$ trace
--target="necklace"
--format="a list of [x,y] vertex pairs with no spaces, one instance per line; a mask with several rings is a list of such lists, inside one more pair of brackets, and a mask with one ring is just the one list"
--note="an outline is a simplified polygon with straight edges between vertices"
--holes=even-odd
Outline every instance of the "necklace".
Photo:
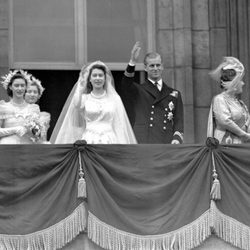
[[26,105],[26,101],[24,99],[23,102],[19,103],[14,102],[12,98],[10,101],[10,102],[13,106],[20,107],[21,107],[25,105]]
[[105,90],[102,94],[98,95],[97,95],[92,92],[90,93],[92,97],[99,99],[105,96],[106,95],[106,91]]

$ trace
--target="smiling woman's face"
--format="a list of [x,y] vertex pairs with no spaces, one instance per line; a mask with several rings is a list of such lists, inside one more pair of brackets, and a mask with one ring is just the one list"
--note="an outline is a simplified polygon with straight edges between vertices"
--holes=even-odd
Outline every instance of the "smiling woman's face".
[[10,89],[11,89],[13,93],[13,97],[19,98],[23,98],[26,90],[26,84],[25,80],[21,78],[16,78],[18,79],[15,79],[10,87]]
[[90,77],[90,81],[93,87],[93,89],[99,89],[104,87],[105,81],[105,74],[103,70],[95,68],[96,69],[93,69]]
[[26,92],[25,97],[26,102],[33,104],[37,102],[39,98],[39,92],[37,86],[33,85],[29,85]]

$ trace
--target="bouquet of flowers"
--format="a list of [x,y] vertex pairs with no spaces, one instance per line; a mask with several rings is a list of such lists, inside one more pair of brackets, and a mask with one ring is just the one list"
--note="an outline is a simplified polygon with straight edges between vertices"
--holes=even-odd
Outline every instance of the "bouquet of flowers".
[[29,136],[30,136],[30,140],[34,143],[38,142],[41,137],[42,125],[40,121],[40,119],[39,115],[33,115],[28,117],[27,118],[25,124],[26,125],[24,125],[27,130],[28,137]]

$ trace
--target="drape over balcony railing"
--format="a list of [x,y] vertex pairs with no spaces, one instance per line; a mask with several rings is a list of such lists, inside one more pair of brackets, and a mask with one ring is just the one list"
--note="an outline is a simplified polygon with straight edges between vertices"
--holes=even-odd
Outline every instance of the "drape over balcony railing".
[[74,144],[56,145],[0,145],[0,249],[59,249],[82,232],[86,233],[91,240],[101,247],[112,250],[130,250],[191,249],[199,245],[213,233],[224,240],[242,249],[250,249],[250,144],[234,145],[218,145],[213,139],[209,139],[205,145],[95,145],[87,145],[80,141]]

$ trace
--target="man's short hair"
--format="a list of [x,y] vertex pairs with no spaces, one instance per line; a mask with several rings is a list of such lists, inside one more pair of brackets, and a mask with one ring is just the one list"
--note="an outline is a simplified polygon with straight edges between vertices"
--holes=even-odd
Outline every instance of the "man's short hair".
[[161,58],[161,55],[156,52],[150,52],[146,54],[144,58],[144,64],[146,67],[147,63],[147,59],[150,58],[148,59],[153,59],[159,57]]

